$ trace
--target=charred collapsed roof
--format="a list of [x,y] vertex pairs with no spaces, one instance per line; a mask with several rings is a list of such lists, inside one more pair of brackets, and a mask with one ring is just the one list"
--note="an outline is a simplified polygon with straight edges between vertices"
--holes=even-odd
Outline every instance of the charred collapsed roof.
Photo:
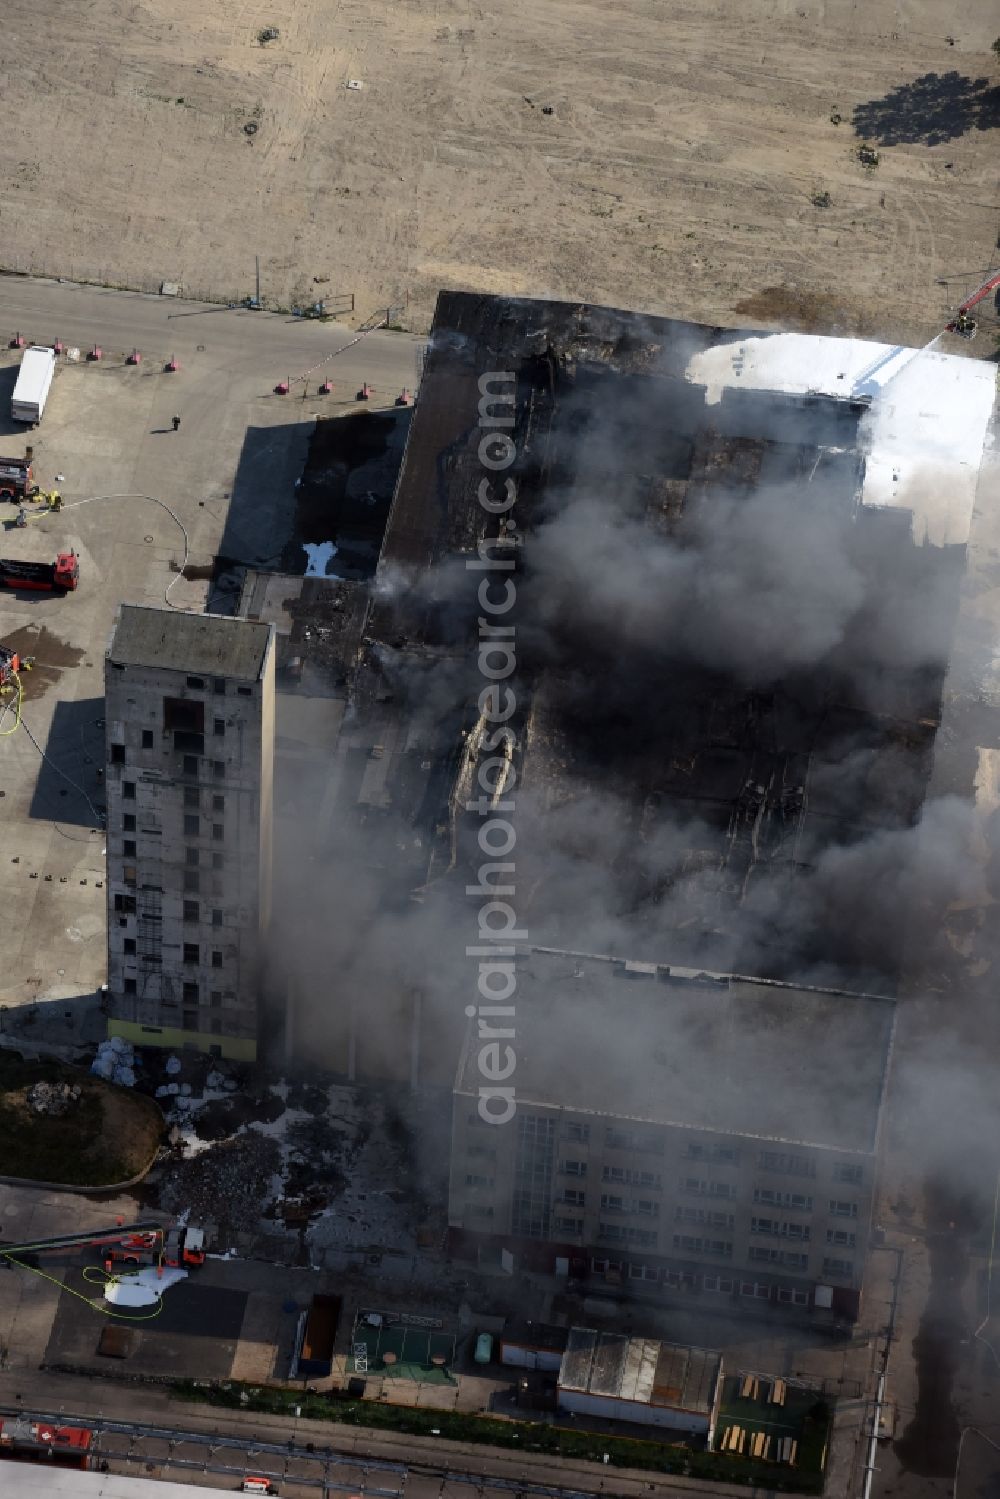
[[[489,475],[479,454],[481,399],[485,390],[501,391],[505,376],[513,377],[512,439],[519,458],[510,473],[517,483],[516,524],[523,533],[548,513],[554,497],[579,483],[581,451],[588,452],[587,483],[604,483],[619,491],[634,485],[655,529],[676,521],[692,495],[724,475],[728,484],[745,487],[803,477],[815,468],[818,454],[825,470],[854,500],[858,484],[857,423],[870,401],[730,390],[709,411],[704,387],[693,385],[684,374],[693,354],[741,336],[727,330],[601,308],[445,292],[440,295],[420,395],[379,563],[377,598],[369,625],[370,637],[390,645],[404,638],[430,644],[454,641],[463,604],[451,586],[441,589],[433,571],[502,529],[478,502],[479,484]],[[599,428],[603,466],[595,466],[595,449],[586,436]],[[465,620],[474,625],[475,589]]]
[[[334,785],[309,792],[317,859],[368,871],[374,907],[447,912],[480,862],[479,817],[466,809],[490,735],[480,711],[480,581],[513,578],[514,696],[518,909],[533,943],[885,992],[896,965],[903,931],[860,893],[868,885],[840,856],[861,846],[887,850],[878,889],[890,890],[897,840],[917,824],[927,790],[964,546],[922,544],[905,506],[867,503],[872,398],[845,374],[843,392],[740,387],[743,353],[761,337],[606,309],[448,292],[441,297],[374,582],[298,579],[287,600],[250,579],[250,618],[275,619],[283,684],[339,698],[348,711],[322,738],[322,772]],[[482,465],[482,377],[489,392],[509,391],[513,464],[500,474]],[[510,477],[517,499],[507,518],[487,511],[478,497],[485,477],[496,496]],[[514,564],[508,575],[468,570],[483,544]],[[722,389],[704,386],[690,373],[724,360],[732,380]],[[871,346],[848,347],[856,366],[871,362]],[[313,892],[295,891],[304,924]]]
[[[882,931],[877,943],[798,907],[796,891],[828,851],[913,826],[924,799],[964,548],[915,545],[905,511],[862,508],[867,397],[734,389],[713,400],[685,375],[694,355],[744,334],[602,309],[443,292],[352,680],[356,713],[351,752],[378,762],[346,780],[356,816],[398,819],[413,832],[414,880],[425,890],[449,876],[464,885],[478,828],[463,808],[480,753],[477,589],[483,575],[464,566],[502,526],[478,501],[485,471],[479,453],[483,373],[512,374],[515,517],[504,538],[516,582],[516,728],[521,887],[532,938],[571,947],[597,919],[603,950],[779,975],[811,970],[838,982],[883,980],[896,961],[896,935]],[[829,638],[812,639],[822,609],[830,610]]]

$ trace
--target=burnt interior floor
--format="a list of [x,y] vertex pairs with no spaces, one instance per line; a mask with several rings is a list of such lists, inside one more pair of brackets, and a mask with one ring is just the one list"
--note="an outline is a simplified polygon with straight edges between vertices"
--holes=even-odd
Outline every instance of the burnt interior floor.
[[[458,1028],[444,1017],[461,982],[442,936],[469,919],[466,886],[483,859],[476,840],[482,818],[465,807],[490,748],[480,708],[478,583],[489,574],[466,567],[479,554],[510,559],[517,602],[505,620],[517,635],[511,770],[516,775],[518,911],[532,943],[891,993],[899,964],[899,932],[867,927],[853,907],[831,908],[817,875],[840,850],[914,827],[926,798],[965,549],[915,541],[908,512],[862,506],[869,399],[732,388],[711,392],[687,376],[694,355],[747,334],[598,308],[443,292],[374,580],[309,580],[286,611],[292,623],[278,658],[341,705],[311,769],[289,781],[289,807],[302,787],[294,836],[297,870],[278,894],[279,926],[309,989],[335,971],[365,998],[325,1005],[319,1029],[336,1028],[359,1003],[382,1015],[407,1068],[412,970],[399,954],[409,940],[428,943],[421,1054],[441,1056],[435,1079],[445,1085],[457,1051]],[[798,564],[789,537],[801,525],[830,535],[862,601],[819,661],[773,670],[766,651],[731,664],[705,647],[718,622],[699,594],[691,557],[741,526],[760,568],[749,584],[759,613]],[[668,547],[694,602],[670,615],[669,632],[636,631],[625,646],[591,605],[621,573],[618,547],[625,532],[634,550]],[[553,589],[551,536],[587,507],[594,532]],[[499,409],[517,459],[500,473],[483,464],[481,444]],[[496,497],[511,478],[517,501],[508,520],[479,503],[484,477]],[[774,639],[800,628],[774,604]],[[784,527],[760,505],[776,494],[784,507]],[[807,595],[817,559],[804,556],[801,589]],[[896,660],[875,648],[890,623]],[[348,1052],[335,1046],[330,1064],[348,1070]]]

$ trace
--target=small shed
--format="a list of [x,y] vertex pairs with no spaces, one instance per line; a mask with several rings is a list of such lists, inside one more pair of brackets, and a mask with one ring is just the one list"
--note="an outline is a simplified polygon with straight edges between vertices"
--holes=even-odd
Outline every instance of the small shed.
[[567,1328],[531,1321],[516,1321],[506,1327],[501,1337],[501,1363],[512,1367],[553,1372],[559,1372],[570,1332]]
[[680,1430],[712,1438],[722,1387],[722,1359],[713,1351],[615,1333],[603,1333],[592,1329],[570,1328],[559,1372],[557,1397],[558,1409],[585,1416]]

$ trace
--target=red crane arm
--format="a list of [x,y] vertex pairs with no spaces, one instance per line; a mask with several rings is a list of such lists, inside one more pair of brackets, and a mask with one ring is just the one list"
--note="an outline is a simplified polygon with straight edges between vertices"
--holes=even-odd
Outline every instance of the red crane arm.
[[960,305],[958,311],[962,313],[967,311],[981,301],[993,290],[1000,285],[1000,271],[998,271],[985,282],[976,292]]

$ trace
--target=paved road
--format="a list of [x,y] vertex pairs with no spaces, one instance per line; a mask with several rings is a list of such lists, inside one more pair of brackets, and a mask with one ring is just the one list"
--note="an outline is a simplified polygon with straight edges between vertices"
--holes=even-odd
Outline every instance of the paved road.
[[[316,1499],[317,1495],[352,1493],[379,1494],[391,1499],[451,1499],[460,1495],[486,1499],[511,1499],[512,1495],[575,1499],[601,1494],[633,1499],[654,1494],[679,1499],[705,1499],[706,1487],[677,1478],[489,1449],[478,1446],[319,1422],[173,1403],[165,1391],[43,1373],[11,1377],[0,1373],[0,1415],[23,1411],[33,1417],[99,1428],[98,1451],[108,1459],[111,1470],[176,1478],[197,1473],[200,1481],[232,1487],[236,1477],[247,1472],[276,1477],[284,1499]],[[746,1489],[718,1483],[710,1490],[717,1495],[746,1496]]]
[[[177,299],[6,275],[0,277],[0,343],[19,331],[28,342],[51,343],[56,339],[87,351],[94,343],[117,355],[137,347],[146,361],[165,361],[174,354],[183,368],[197,368],[208,354],[215,369],[234,361],[245,371],[248,355],[259,362],[263,390],[270,390],[282,377],[295,379],[334,352],[350,344],[357,334],[336,323],[323,324],[278,314],[181,301]],[[411,335],[377,331],[331,361],[327,371],[335,382],[348,380],[357,389],[365,379],[375,387],[379,405],[391,402],[404,387],[412,390],[418,378],[420,353],[426,341]]]

